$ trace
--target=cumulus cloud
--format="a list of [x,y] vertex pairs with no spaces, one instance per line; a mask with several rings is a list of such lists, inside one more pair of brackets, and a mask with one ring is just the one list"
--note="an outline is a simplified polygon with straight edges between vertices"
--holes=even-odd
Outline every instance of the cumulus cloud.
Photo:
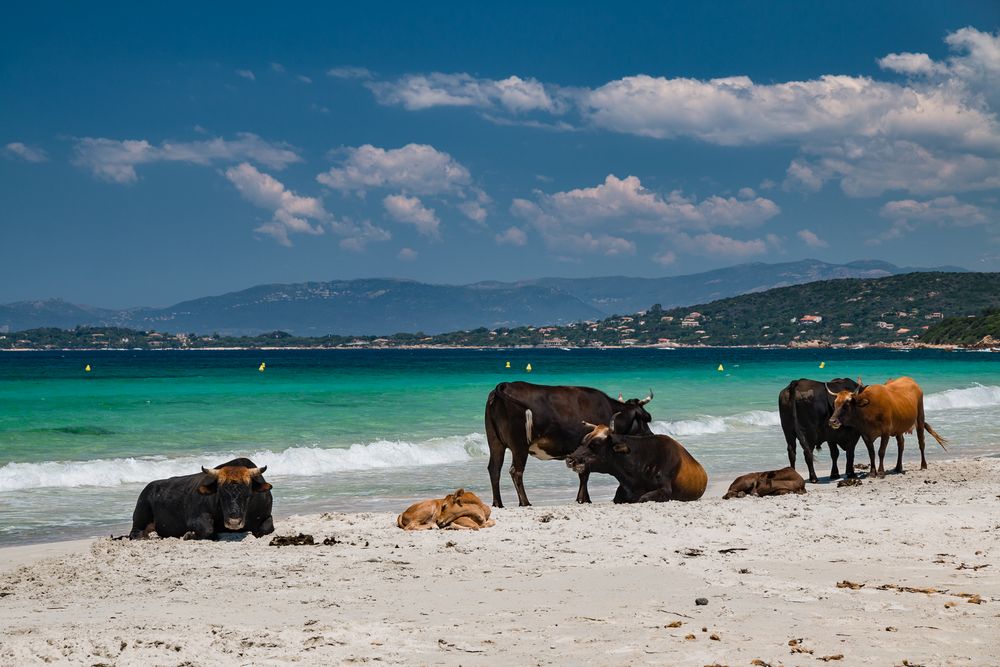
[[[677,235],[675,241],[679,247],[695,254],[707,256],[742,257],[764,254],[768,249],[768,241],[763,239],[740,240],[715,233],[705,233],[692,236],[682,233]],[[775,241],[776,237],[770,236],[769,241]]]
[[534,200],[515,199],[511,206],[511,214],[525,220],[539,231],[549,246],[562,252],[598,252],[611,255],[635,252],[636,245],[631,236],[652,236],[662,242],[663,238],[678,240],[688,249],[741,255],[752,254],[748,248],[767,249],[764,242],[742,242],[716,234],[689,235],[693,231],[707,232],[720,227],[743,228],[755,227],[778,214],[781,209],[772,201],[743,191],[742,198],[713,195],[700,201],[677,190],[664,196],[645,188],[638,177],[619,178],[610,173],[598,186],[548,194],[536,191]]
[[502,232],[495,235],[495,241],[499,244],[518,246],[523,246],[527,244],[527,234],[520,228],[516,226],[511,226]]
[[402,195],[388,195],[383,200],[383,205],[390,217],[399,222],[410,224],[414,225],[418,232],[426,236],[438,238],[440,222],[434,210],[426,207],[419,198]]
[[797,235],[805,244],[811,248],[820,248],[827,247],[828,243],[820,237],[814,232],[808,229],[802,229],[797,232]]
[[220,138],[190,142],[174,142],[166,141],[157,146],[146,140],[120,140],[87,137],[76,140],[73,163],[87,169],[96,177],[112,182],[125,184],[137,181],[136,166],[157,162],[181,162],[203,165],[208,165],[217,162],[231,162],[250,161],[272,169],[281,169],[292,163],[299,162],[301,158],[294,148],[284,142],[268,142],[251,133],[241,133],[231,140]]
[[432,146],[419,144],[409,144],[401,148],[388,150],[367,144],[359,147],[347,149],[342,165],[331,169],[317,176],[319,182],[334,190],[363,193],[369,189],[383,188],[401,190],[407,193],[421,195],[458,194],[472,182],[469,171],[445,152],[439,151]]
[[1000,34],[980,31],[970,27],[948,34],[945,41],[953,53],[940,62],[923,53],[890,53],[878,62],[886,72],[904,75],[904,81],[826,74],[809,80],[759,83],[744,75],[710,79],[656,77],[642,74],[620,78],[594,88],[571,88],[514,76],[503,79],[477,78],[465,73],[412,74],[393,80],[367,83],[379,102],[415,111],[444,106],[473,108],[496,121],[520,122],[521,115],[545,116],[558,117],[557,126],[589,127],[660,139],[691,138],[722,146],[793,144],[803,151],[788,167],[785,189],[818,190],[830,181],[837,182],[848,196],[867,197],[894,190],[923,194],[994,188],[1000,171],[1000,125],[996,113],[1000,100]]
[[245,162],[226,170],[225,174],[227,178],[237,189],[243,197],[256,206],[269,210],[274,214],[272,220],[258,227],[256,231],[273,236],[281,245],[292,246],[288,234],[299,233],[316,235],[324,233],[320,225],[310,223],[310,220],[322,221],[330,217],[319,198],[300,196],[287,189],[283,184],[268,174],[259,171],[252,165]]
[[398,259],[405,261],[412,261],[416,259],[418,255],[417,251],[413,249],[408,247],[403,247],[397,254]]
[[889,201],[880,208],[880,215],[891,221],[889,228],[877,236],[867,241],[868,245],[877,245],[885,241],[901,237],[923,225],[931,224],[941,227],[969,227],[997,221],[997,212],[958,200],[955,196],[946,196],[923,201],[911,199]]
[[4,148],[4,153],[9,157],[15,157],[29,162],[36,163],[44,162],[48,160],[48,155],[43,149],[27,145],[21,142],[10,142]]

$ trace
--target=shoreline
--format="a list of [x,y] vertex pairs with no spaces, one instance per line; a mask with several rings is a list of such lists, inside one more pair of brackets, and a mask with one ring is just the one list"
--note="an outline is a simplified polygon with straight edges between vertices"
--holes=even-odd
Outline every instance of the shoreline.
[[276,535],[312,534],[317,542],[333,536],[335,545],[270,547],[270,536],[209,542],[89,540],[1,549],[0,662],[18,664],[41,661],[126,663],[287,662],[333,663],[373,659],[394,664],[677,664],[819,664],[990,664],[1000,652],[1000,639],[993,631],[1000,602],[1000,579],[995,571],[1000,539],[995,481],[1000,472],[1000,458],[932,462],[931,467],[843,488],[831,484],[809,485],[808,495],[723,501],[717,494],[689,503],[562,505],[494,510],[497,526],[481,531],[401,532],[388,512],[301,514],[276,521]]

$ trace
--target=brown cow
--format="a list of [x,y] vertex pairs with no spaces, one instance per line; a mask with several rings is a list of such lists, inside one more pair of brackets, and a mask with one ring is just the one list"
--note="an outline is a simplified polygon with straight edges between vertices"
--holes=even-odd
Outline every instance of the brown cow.
[[864,386],[859,378],[857,387],[854,391],[846,390],[837,393],[827,390],[835,399],[834,412],[828,424],[835,429],[845,426],[855,428],[860,432],[868,450],[870,459],[870,475],[876,474],[874,454],[874,438],[880,438],[878,476],[884,476],[884,457],[890,436],[895,437],[898,449],[897,463],[894,472],[903,473],[902,459],[904,446],[904,434],[911,432],[916,428],[921,457],[921,469],[927,469],[925,454],[925,430],[931,434],[943,449],[947,450],[947,442],[925,421],[922,389],[912,378],[903,377],[890,380],[881,385]]
[[793,467],[786,467],[782,469],[764,472],[746,474],[739,477],[732,483],[723,499],[740,498],[748,495],[753,496],[783,495],[790,493],[802,494],[806,493],[805,482],[802,476]]
[[461,488],[442,499],[433,499],[415,503],[397,517],[397,526],[405,530],[427,530],[436,528],[449,529],[470,529],[475,530],[495,526],[495,521],[490,518],[491,510],[473,493]]

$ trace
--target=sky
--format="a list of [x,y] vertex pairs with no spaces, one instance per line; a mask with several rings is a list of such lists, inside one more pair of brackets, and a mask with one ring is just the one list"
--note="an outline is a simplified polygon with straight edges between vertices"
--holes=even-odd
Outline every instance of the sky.
[[1000,3],[911,2],[541,3],[323,3],[169,3],[22,3],[8,7],[0,29],[0,303],[56,297],[101,307],[160,306],[266,283],[381,277],[452,283],[543,277],[680,275],[746,262],[885,260],[907,266],[958,265],[974,270],[1000,271]]

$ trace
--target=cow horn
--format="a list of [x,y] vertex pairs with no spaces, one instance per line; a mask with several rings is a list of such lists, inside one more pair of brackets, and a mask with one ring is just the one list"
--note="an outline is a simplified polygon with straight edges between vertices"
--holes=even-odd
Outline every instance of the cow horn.
[[825,382],[824,381],[824,385],[827,391],[830,396],[836,397],[838,394],[830,390],[827,383]]
[[255,477],[260,476],[268,469],[266,465],[262,467],[252,468],[248,469],[248,473],[251,477]]
[[623,394],[621,391],[617,400],[620,402],[624,402]]
[[217,478],[219,474],[219,471],[214,469],[207,469],[203,466],[201,469],[203,473],[204,473]]
[[857,382],[857,387],[854,391],[853,393],[855,394],[859,394],[863,391],[864,387],[862,383],[862,378],[859,374]]
[[598,428],[598,425],[583,420],[582,424],[586,427],[591,430]]
[[621,413],[622,412],[617,412],[612,415],[609,425],[609,430],[612,435],[615,431],[615,424],[616,420]]
[[640,400],[639,403],[640,405],[644,405],[650,402],[653,398],[654,396],[653,391],[650,387],[649,395],[645,398]]

